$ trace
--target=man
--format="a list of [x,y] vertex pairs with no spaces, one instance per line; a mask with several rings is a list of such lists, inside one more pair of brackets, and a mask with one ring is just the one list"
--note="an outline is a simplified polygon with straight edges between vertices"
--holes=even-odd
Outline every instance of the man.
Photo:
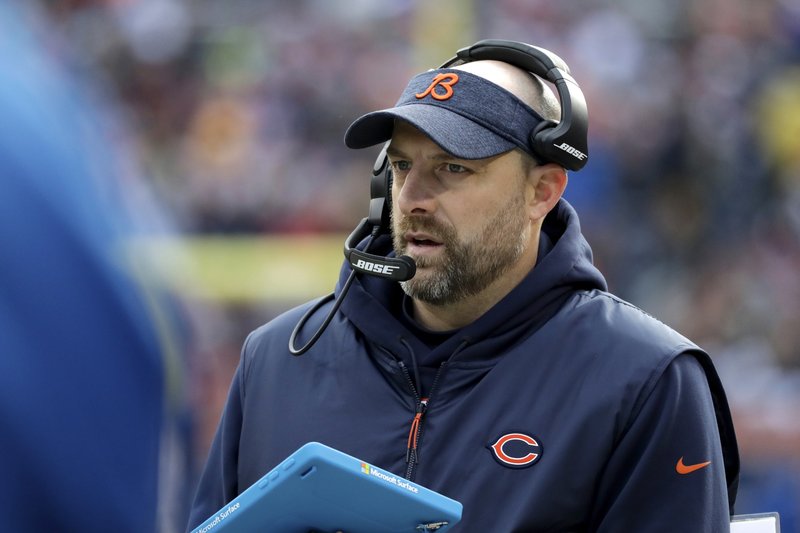
[[[290,357],[285,341],[309,305],[293,310],[255,331],[248,339],[197,495],[190,524],[196,526],[305,442],[317,440],[460,501],[465,506],[460,531],[728,531],[739,460],[725,396],[708,356],[694,344],[635,307],[607,293],[604,279],[591,263],[591,250],[581,234],[576,213],[561,197],[568,181],[565,168],[542,157],[528,139],[538,123],[559,117],[559,104],[540,80],[510,64],[489,60],[426,72],[412,79],[396,107],[364,115],[352,124],[344,139],[350,147],[361,148],[391,140],[387,153],[392,172],[392,239],[378,237],[370,252],[410,256],[416,264],[416,275],[400,284],[379,277],[357,276],[326,331],[303,357]],[[310,317],[309,330],[322,323],[328,303]],[[338,289],[340,296],[351,266],[346,262]]]

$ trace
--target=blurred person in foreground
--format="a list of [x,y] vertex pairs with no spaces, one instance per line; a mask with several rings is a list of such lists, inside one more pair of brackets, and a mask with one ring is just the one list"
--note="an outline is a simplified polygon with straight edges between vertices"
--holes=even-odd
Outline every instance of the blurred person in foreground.
[[[509,63],[483,58],[425,72],[412,78],[395,107],[360,116],[344,135],[349,148],[364,148],[389,141],[391,235],[374,235],[358,244],[377,257],[411,257],[417,273],[401,282],[360,272],[352,260],[345,262],[335,294],[341,307],[319,339],[299,349],[294,345],[298,322],[308,339],[335,307],[331,297],[293,309],[253,332],[246,341],[192,511],[190,528],[202,522],[305,442],[319,441],[462,502],[464,520],[454,528],[467,531],[665,531],[728,532],[739,472],[737,445],[726,398],[709,356],[700,347],[636,307],[611,295],[580,230],[577,212],[561,197],[568,182],[565,166],[530,137],[563,117],[559,101],[541,79]],[[388,263],[373,259],[369,269],[385,270]]]
[[134,193],[121,182],[127,163],[118,156],[109,114],[93,85],[78,83],[41,12],[29,4],[4,3],[0,7],[0,241],[3,254],[0,264],[0,519],[5,530],[19,532],[50,531],[156,531],[159,494],[159,461],[165,417],[166,376],[163,335],[166,322],[153,318],[158,295],[132,274],[127,249],[134,225],[121,196]]

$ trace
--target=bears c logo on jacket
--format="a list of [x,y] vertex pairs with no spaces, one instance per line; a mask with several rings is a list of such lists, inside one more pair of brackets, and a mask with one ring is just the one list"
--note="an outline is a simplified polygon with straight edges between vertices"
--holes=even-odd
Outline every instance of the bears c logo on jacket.
[[542,452],[542,448],[540,442],[535,438],[529,435],[518,432],[511,432],[498,437],[495,441],[487,446],[491,451],[494,457],[501,465],[512,468],[524,468],[533,465],[541,458]]

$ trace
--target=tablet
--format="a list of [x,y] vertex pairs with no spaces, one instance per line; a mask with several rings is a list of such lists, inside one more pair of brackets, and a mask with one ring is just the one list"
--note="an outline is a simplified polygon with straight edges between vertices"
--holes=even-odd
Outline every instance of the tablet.
[[779,515],[776,511],[771,513],[765,513],[742,515],[736,515],[732,517],[731,525],[730,529],[731,533],[780,533],[780,524]]
[[239,533],[252,532],[289,533],[329,532],[360,533],[447,531],[460,520],[462,511],[461,503],[320,443],[312,442],[303,446],[195,529],[192,533]]

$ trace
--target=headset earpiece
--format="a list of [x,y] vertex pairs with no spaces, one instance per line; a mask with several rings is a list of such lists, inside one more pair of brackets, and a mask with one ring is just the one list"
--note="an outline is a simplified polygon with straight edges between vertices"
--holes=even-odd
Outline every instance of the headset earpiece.
[[391,167],[388,163],[388,157],[387,160],[387,167],[384,176],[384,185],[386,193],[384,207],[387,233],[390,229],[392,206],[392,195],[393,175]]
[[[536,126],[529,136],[529,140],[530,144],[533,148],[535,154],[541,154],[547,152],[546,143],[546,136],[548,132],[547,130],[551,130],[557,127],[559,123],[556,121],[546,119]],[[539,157],[539,161],[541,162],[543,158]]]
[[390,142],[386,142],[383,147],[373,167],[372,176],[370,180],[370,204],[368,220],[372,226],[377,226],[381,229],[377,233],[386,233],[390,231],[391,195],[391,182],[392,178],[391,167],[386,153]]

